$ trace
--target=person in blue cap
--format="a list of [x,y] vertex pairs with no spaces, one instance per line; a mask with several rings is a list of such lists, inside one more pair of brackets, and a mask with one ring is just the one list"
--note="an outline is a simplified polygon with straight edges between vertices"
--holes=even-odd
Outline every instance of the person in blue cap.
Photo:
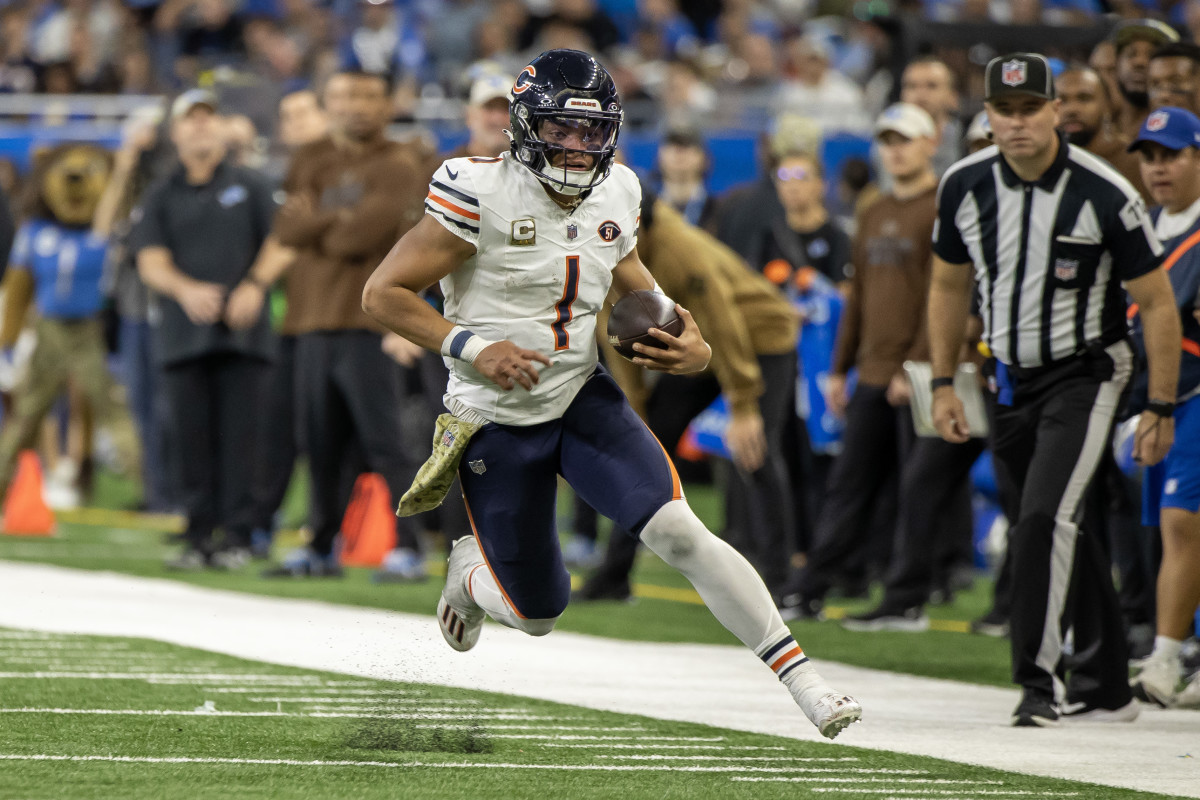
[[[1134,693],[1145,702],[1163,706],[1200,704],[1200,678],[1195,677],[1180,691],[1182,673],[1180,655],[1182,640],[1188,637],[1200,599],[1200,309],[1200,120],[1192,112],[1176,107],[1162,107],[1149,115],[1128,150],[1139,153],[1142,177],[1157,207],[1150,212],[1156,232],[1164,246],[1164,268],[1168,271],[1182,323],[1181,362],[1176,401],[1174,442],[1165,460],[1147,469],[1143,483],[1143,524],[1161,526],[1163,556],[1157,583],[1157,619],[1154,649],[1133,682]],[[1145,380],[1135,382],[1130,405],[1135,411],[1146,400]],[[1140,328],[1135,306],[1130,311],[1137,334]]]

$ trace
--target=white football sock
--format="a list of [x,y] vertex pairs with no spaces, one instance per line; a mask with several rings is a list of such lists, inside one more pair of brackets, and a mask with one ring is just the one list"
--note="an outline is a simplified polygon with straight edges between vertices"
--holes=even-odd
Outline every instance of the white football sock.
[[1155,639],[1154,645],[1151,657],[1158,660],[1177,662],[1180,660],[1182,641],[1165,636],[1158,635]]
[[678,570],[690,581],[719,622],[769,665],[793,693],[820,680],[813,667],[790,634],[760,576],[740,553],[710,532],[682,499],[667,503],[654,515],[641,532],[641,541],[667,563]]
[[503,625],[532,635],[539,636],[549,633],[553,628],[557,618],[549,619],[528,619],[522,617],[510,606],[489,567],[484,563],[470,571],[468,582],[468,590],[478,605],[485,610],[491,618]]

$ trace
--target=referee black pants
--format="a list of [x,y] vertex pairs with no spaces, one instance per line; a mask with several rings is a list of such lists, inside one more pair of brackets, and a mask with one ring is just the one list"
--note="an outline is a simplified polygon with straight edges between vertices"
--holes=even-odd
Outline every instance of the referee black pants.
[[1114,710],[1132,699],[1127,678],[1127,651],[1118,604],[1104,550],[1096,534],[1080,531],[1084,500],[1106,449],[1110,446],[1114,419],[1122,393],[1132,373],[1132,350],[1125,341],[1039,370],[1018,371],[1012,406],[999,406],[996,413],[995,457],[1009,471],[1020,499],[1016,522],[1010,530],[1009,553],[1014,584],[1011,614],[1012,679],[1026,691],[1064,699],[1063,636],[1077,615],[1088,615],[1086,627],[1099,633],[1096,641],[1073,660],[1071,700]]
[[[363,470],[381,474],[396,505],[412,482],[417,466],[405,452],[401,432],[402,384],[401,367],[381,350],[381,335],[365,330],[311,332],[297,336],[295,360],[298,407],[310,464],[310,524],[312,531],[312,548],[318,555],[330,555],[358,473]],[[396,517],[397,546],[418,549],[418,543],[410,520]]]
[[[758,401],[768,448],[763,466],[752,474],[734,469],[734,480],[741,481],[750,500],[745,518],[727,521],[727,526],[739,526],[750,546],[746,557],[755,565],[769,588],[776,591],[785,578],[793,535],[793,524],[790,485],[782,452],[784,425],[789,414],[796,368],[795,354],[761,355],[757,358],[764,381],[764,392]],[[721,390],[715,378],[709,375],[698,377],[664,375],[659,378],[647,402],[648,427],[669,451],[673,451],[692,419],[716,399]],[[614,529],[610,535],[603,563],[590,580],[604,586],[622,586],[628,582],[636,557],[638,541],[630,532]]]

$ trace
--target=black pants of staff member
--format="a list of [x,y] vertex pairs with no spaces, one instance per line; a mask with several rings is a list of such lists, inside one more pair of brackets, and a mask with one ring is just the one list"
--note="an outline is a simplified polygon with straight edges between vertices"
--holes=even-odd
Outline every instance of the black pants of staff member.
[[271,367],[264,394],[261,433],[261,454],[259,470],[254,491],[255,513],[255,528],[267,531],[274,530],[274,516],[281,506],[292,477],[299,450],[296,419],[295,364],[296,340],[294,336],[280,336],[279,340],[278,355]]
[[885,578],[885,591],[882,606],[901,609],[926,605],[933,589],[940,556],[953,546],[946,537],[956,534],[963,524],[971,525],[970,507],[966,508],[966,520],[962,519],[957,497],[969,475],[972,466],[984,449],[985,439],[974,438],[963,444],[952,444],[938,437],[922,437],[917,439],[902,469],[900,483],[901,511],[891,563]]
[[[395,503],[409,487],[417,467],[404,451],[401,430],[402,388],[400,366],[381,350],[381,336],[365,329],[306,333],[296,337],[296,389],[299,405],[299,418],[310,460],[310,521],[313,552],[323,556],[331,554],[350,496],[351,481],[344,468],[355,452],[364,460],[366,469],[383,476]],[[418,543],[410,520],[397,517],[397,546],[418,549]]]
[[213,532],[218,527],[224,528],[226,546],[246,547],[255,521],[253,489],[257,463],[262,391],[270,368],[269,362],[251,356],[223,353],[199,357],[163,369],[163,387],[167,394],[173,437],[179,456],[182,501],[188,518],[185,536],[188,545],[207,554],[213,551]]
[[909,408],[891,406],[886,399],[886,387],[859,383],[848,404],[841,451],[835,459],[826,487],[826,496],[805,567],[789,581],[785,594],[797,594],[806,601],[823,599],[832,587],[832,580],[854,557],[856,552],[868,544],[875,506],[890,475],[897,473],[913,443],[914,435]]
[[1114,417],[1132,368],[1132,350],[1122,341],[1105,350],[1097,350],[1056,365],[1032,371],[1013,370],[1017,382],[1012,406],[1000,406],[996,413],[995,457],[1006,466],[1020,497],[1016,521],[1010,530],[1009,553],[1013,577],[1021,582],[1012,595],[1011,636],[1013,680],[1027,691],[1054,698],[1057,680],[1063,679],[1062,636],[1073,621],[1098,634],[1088,653],[1078,654],[1073,665],[1071,700],[1109,709],[1119,708],[1131,700],[1127,676],[1127,650],[1117,601],[1102,543],[1095,532],[1080,530],[1084,502],[1111,437]]
[[[787,549],[793,540],[789,482],[780,446],[785,418],[789,413],[795,375],[795,355],[789,353],[780,355],[759,355],[758,360],[765,387],[759,402],[768,449],[764,465],[750,475],[736,469],[737,480],[745,480],[751,501],[747,519],[734,523],[748,535],[752,551],[746,554],[771,589],[777,588],[785,577],[790,554]],[[722,389],[712,376],[690,377],[663,374],[658,380],[647,402],[648,427],[668,450],[673,450],[692,419],[714,401]],[[627,584],[636,556],[638,541],[626,531],[614,529],[609,538],[604,561],[588,582],[594,585],[623,586]]]

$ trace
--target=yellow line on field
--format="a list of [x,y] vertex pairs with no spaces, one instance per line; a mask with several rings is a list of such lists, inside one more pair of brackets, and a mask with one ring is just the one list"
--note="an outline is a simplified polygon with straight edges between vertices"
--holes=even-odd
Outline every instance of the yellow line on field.
[[180,515],[139,512],[94,508],[78,508],[69,510],[61,510],[54,512],[56,520],[65,523],[83,525],[159,531],[172,533],[184,531],[185,519]]

